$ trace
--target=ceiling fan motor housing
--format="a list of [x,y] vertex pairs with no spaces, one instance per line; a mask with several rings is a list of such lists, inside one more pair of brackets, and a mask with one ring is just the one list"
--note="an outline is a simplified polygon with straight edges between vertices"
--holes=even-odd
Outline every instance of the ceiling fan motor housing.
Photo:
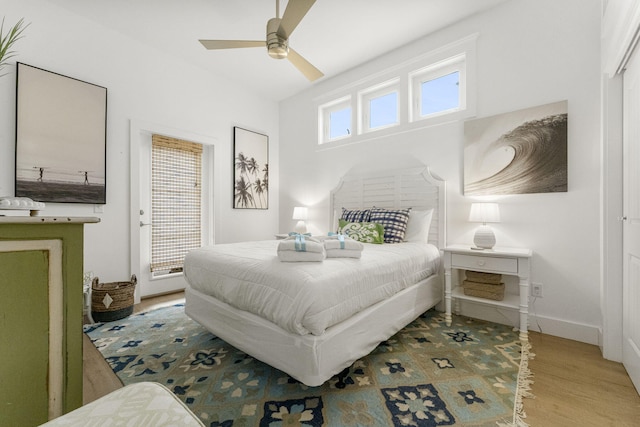
[[273,58],[278,59],[283,59],[287,57],[289,51],[288,40],[283,38],[278,35],[278,30],[280,26],[281,18],[272,18],[267,22],[266,43],[269,55]]

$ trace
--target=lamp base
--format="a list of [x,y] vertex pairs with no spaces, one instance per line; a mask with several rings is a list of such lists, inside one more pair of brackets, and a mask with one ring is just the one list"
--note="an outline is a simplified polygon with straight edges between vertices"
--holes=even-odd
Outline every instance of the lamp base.
[[294,229],[295,232],[300,234],[304,234],[307,233],[307,227],[304,221],[305,220],[299,220],[296,225]]
[[496,243],[495,235],[493,231],[490,227],[486,225],[481,225],[477,230],[474,236],[474,243],[478,249],[490,249],[494,247]]

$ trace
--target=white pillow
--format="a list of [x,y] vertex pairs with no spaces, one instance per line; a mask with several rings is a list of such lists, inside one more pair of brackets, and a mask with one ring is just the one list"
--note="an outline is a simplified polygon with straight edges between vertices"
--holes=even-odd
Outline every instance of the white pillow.
[[429,231],[433,214],[433,209],[432,209],[422,211],[418,210],[410,210],[409,218],[405,233],[404,240],[406,242],[419,242],[428,243]]

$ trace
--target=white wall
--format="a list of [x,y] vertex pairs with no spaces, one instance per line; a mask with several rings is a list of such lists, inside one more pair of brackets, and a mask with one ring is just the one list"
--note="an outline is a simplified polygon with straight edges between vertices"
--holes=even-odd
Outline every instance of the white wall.
[[[600,24],[601,4],[599,0],[513,0],[494,9],[415,42],[281,102],[280,109],[280,209],[282,213],[279,226],[282,233],[294,226],[288,214],[298,204],[310,206],[309,228],[315,232],[326,232],[329,221],[328,194],[343,173],[364,162],[372,162],[389,167],[398,166],[399,159],[409,157],[429,165],[448,182],[448,243],[471,243],[474,226],[466,221],[471,200],[462,195],[463,153],[463,121],[455,122],[324,151],[317,150],[316,114],[314,99],[343,86],[477,32],[477,117],[484,117],[568,99],[569,117],[568,167],[569,189],[567,193],[557,193],[507,196],[500,199],[502,222],[494,226],[500,246],[527,246],[534,250],[532,280],[544,285],[544,297],[536,301],[531,314],[533,329],[596,344],[602,323],[599,291],[600,169]],[[468,305],[463,311],[499,321],[505,319],[504,314]]]
[[[270,170],[278,170],[278,109],[275,103],[249,93],[242,87],[126,37],[43,0],[0,1],[2,15],[6,17],[5,28],[22,18],[31,23],[15,47],[18,55],[14,60],[107,87],[108,91],[107,156],[107,202],[102,213],[94,213],[94,205],[72,204],[48,204],[42,215],[98,216],[102,222],[85,226],[85,271],[91,271],[105,281],[124,280],[130,276],[129,182],[130,158],[129,126],[131,120],[157,124],[215,140],[214,196],[215,200],[215,238],[218,243],[271,237],[278,224],[278,174],[273,172],[270,178],[270,210],[232,210],[233,146],[232,127],[236,125],[266,134],[270,137]],[[15,62],[4,70],[10,73],[0,78],[0,195],[14,195],[15,85]]]

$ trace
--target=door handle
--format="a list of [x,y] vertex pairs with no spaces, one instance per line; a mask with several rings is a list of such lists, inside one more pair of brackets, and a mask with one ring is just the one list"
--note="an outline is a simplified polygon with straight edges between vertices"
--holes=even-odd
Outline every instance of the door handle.
[[628,217],[627,219],[627,216],[621,216],[617,218],[620,221],[627,221]]
[[143,223],[141,220],[140,222],[140,227],[146,226],[150,226],[153,224],[149,223]]

